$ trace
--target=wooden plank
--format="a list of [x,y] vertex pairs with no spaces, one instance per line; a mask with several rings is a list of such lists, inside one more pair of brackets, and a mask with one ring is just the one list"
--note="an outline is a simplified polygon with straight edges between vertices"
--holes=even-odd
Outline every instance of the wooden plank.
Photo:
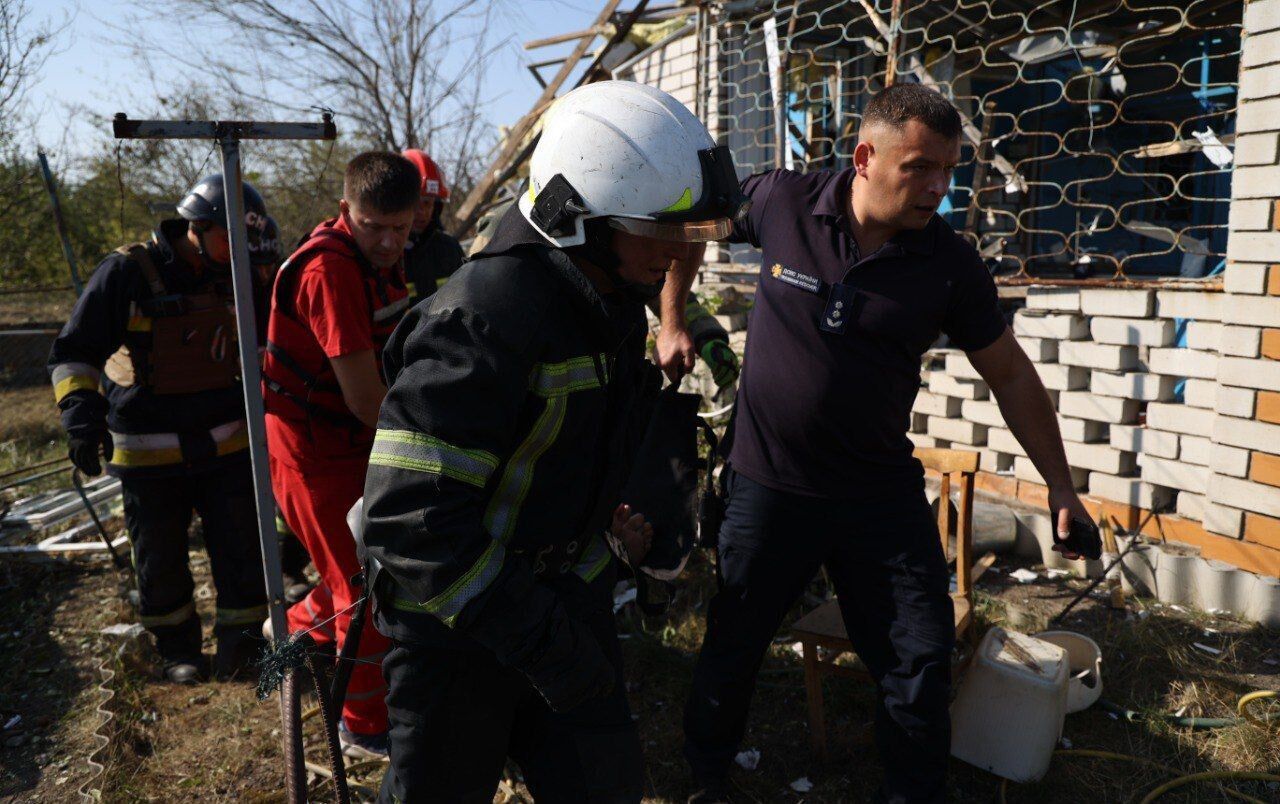
[[946,474],[954,472],[976,472],[979,468],[980,454],[974,451],[936,448],[916,448],[913,452],[914,457],[921,461],[925,468],[934,470]]
[[565,33],[540,39],[531,40],[523,44],[524,50],[533,50],[552,45],[563,43],[588,37],[594,37],[604,32],[604,26],[596,25],[588,29]]

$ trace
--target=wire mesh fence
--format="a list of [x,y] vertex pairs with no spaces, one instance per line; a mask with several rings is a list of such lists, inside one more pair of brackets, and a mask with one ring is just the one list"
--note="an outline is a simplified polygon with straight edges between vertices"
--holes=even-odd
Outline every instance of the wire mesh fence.
[[[838,169],[850,166],[863,106],[886,82],[915,81],[935,87],[954,102],[964,118],[962,159],[939,213],[977,246],[993,272],[1008,282],[1056,280],[1119,283],[1171,277],[1195,279],[1215,274],[1225,263],[1243,2],[1197,0],[1176,4],[1151,0],[960,0],[812,0],[798,3],[775,0],[714,5],[700,32],[701,73],[698,108],[744,169]],[[731,262],[751,262],[750,251],[735,248]]]

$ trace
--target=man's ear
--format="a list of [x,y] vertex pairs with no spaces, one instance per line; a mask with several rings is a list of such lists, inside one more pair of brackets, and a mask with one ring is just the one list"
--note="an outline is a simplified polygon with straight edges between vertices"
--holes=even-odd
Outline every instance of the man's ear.
[[339,200],[339,205],[340,217],[346,219],[350,224],[350,206],[347,200],[344,198]]
[[874,146],[865,141],[860,141],[856,146],[853,155],[853,162],[857,175],[863,178],[866,178],[869,161],[874,154]]

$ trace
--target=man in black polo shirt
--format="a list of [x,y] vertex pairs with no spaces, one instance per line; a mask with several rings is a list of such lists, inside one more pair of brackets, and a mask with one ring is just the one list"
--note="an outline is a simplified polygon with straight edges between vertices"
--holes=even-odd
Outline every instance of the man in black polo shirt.
[[1091,522],[1071,483],[1053,408],[1042,384],[998,311],[994,284],[975,250],[935,214],[960,156],[961,121],[954,107],[937,92],[912,83],[880,91],[866,106],[851,169],[803,174],[780,170],[749,177],[742,186],[754,203],[731,239],[761,247],[763,258],[732,430],[726,483],[728,506],[718,545],[723,586],[713,601],[685,715],[686,750],[699,790],[689,801],[726,801],[725,775],[744,733],[756,672],[781,620],[820,567],[825,565],[836,589],[848,635],[879,687],[876,732],[885,774],[877,801],[926,802],[943,801],[950,739],[948,696],[954,629],[947,567],[923,488],[923,472],[905,432],[919,383],[920,357],[942,331],[965,352],[995,393],[1005,420],[1049,485],[1049,501],[1063,533],[1073,516]]

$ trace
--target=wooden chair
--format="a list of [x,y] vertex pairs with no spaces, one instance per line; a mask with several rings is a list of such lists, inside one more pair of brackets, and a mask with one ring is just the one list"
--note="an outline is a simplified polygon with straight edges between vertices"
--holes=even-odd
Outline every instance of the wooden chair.
[[[941,483],[938,528],[944,552],[956,565],[956,590],[952,595],[955,612],[954,622],[958,641],[969,637],[973,624],[972,585],[975,571],[979,574],[989,566],[989,556],[975,568],[972,564],[972,513],[975,477],[979,464],[979,454],[971,451],[919,448],[913,453],[926,468],[941,473]],[[811,746],[815,754],[825,760],[827,755],[822,679],[824,675],[836,675],[871,680],[866,670],[837,665],[834,661],[842,654],[852,650],[836,599],[831,600],[805,615],[792,626],[791,631],[802,644]],[[949,551],[951,510],[946,501],[950,498],[953,474],[959,475],[959,501],[955,538],[956,549],[954,555]],[[827,648],[828,656],[820,659],[818,647]]]

